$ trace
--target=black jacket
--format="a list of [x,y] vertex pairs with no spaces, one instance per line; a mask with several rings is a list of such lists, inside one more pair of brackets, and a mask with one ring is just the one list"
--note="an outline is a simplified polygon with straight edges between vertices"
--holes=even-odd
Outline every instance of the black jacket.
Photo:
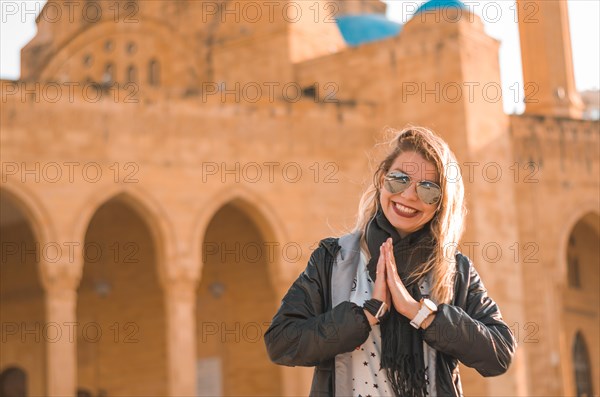
[[[348,300],[331,308],[331,279],[333,264],[340,248],[337,237],[321,240],[318,248],[313,252],[306,268],[289,289],[264,337],[268,353],[272,361],[278,364],[290,366],[316,366],[310,396],[335,396],[335,355],[350,352],[366,340],[371,328],[362,308]],[[489,296],[477,272],[468,258],[458,252],[454,297],[451,304],[440,304],[434,320],[426,330],[422,330],[424,341],[437,350],[436,381],[438,396],[463,396],[458,367],[458,361],[477,370],[482,376],[496,376],[504,373],[508,369],[516,349],[516,342],[510,329],[503,320],[498,306]]]

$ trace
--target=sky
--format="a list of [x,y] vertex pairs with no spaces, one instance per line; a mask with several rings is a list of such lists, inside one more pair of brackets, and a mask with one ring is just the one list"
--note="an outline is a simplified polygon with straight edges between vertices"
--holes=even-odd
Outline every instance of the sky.
[[[519,113],[523,112],[522,94],[518,94],[515,87],[520,87],[522,92],[523,81],[520,62],[519,34],[515,16],[515,0],[463,0],[467,7],[483,20],[487,34],[500,41],[500,61],[504,108],[506,113]],[[576,85],[579,91],[600,88],[600,0],[568,0],[568,4]],[[35,17],[46,0],[0,0],[0,79],[18,79],[20,74],[20,49],[36,34]],[[425,0],[385,0],[388,5],[388,18],[403,23],[410,19],[414,11]],[[14,12],[16,6],[18,12]]]
[[[518,26],[516,22],[515,0],[463,0],[468,9],[474,11],[483,21],[486,33],[500,41],[500,64],[504,109],[506,113],[523,113],[524,107],[522,100],[522,91],[523,83]],[[598,90],[600,86],[600,0],[568,0],[568,7],[576,86],[579,91],[590,90]],[[388,7],[388,18],[404,24],[410,17],[416,5],[422,4],[424,0],[386,0]],[[518,95],[514,87],[521,87]]]

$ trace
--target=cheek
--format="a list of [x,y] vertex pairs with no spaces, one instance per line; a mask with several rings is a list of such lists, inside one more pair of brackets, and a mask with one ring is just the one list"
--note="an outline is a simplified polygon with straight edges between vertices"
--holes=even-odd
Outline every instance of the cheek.
[[379,196],[378,201],[381,206],[384,206],[387,201],[389,201],[389,197],[390,195],[383,189],[382,188],[379,192]]
[[423,211],[424,219],[427,222],[431,220],[435,216],[436,212],[436,207],[431,207],[433,208],[427,208],[427,209]]

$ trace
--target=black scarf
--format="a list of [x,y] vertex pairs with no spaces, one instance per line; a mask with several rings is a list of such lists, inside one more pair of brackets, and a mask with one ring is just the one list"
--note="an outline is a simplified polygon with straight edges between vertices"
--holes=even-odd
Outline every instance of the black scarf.
[[[422,333],[410,325],[410,320],[397,312],[392,306],[389,316],[381,323],[382,344],[381,355],[381,368],[385,368],[391,387],[397,397],[422,397],[427,395],[427,386],[429,382],[424,365]],[[434,241],[430,233],[429,224],[404,238],[400,238],[397,230],[393,227],[380,209],[367,225],[365,238],[371,257],[367,267],[372,280],[376,279],[376,267],[379,257],[380,247],[388,237],[392,237],[394,254],[398,273],[408,291],[415,300],[419,301],[421,297],[417,280],[408,280],[408,276],[428,259],[434,247]]]

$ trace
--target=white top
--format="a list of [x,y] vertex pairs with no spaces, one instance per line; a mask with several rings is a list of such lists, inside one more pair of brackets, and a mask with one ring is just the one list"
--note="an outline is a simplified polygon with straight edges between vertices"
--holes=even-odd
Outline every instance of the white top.
[[[379,325],[373,325],[366,341],[354,351],[350,352],[351,364],[352,390],[353,396],[367,397],[372,396],[395,396],[389,385],[385,370],[380,369],[381,345],[381,331]],[[362,306],[364,302],[372,297],[374,283],[369,277],[366,258],[361,251],[361,257],[353,283],[350,296],[350,301]],[[436,396],[435,387],[435,365],[436,351],[423,342],[424,356],[424,364],[427,369],[430,382],[428,386],[428,396]],[[429,293],[429,287],[427,283],[421,287],[421,293]],[[429,365],[430,361],[434,365]]]

